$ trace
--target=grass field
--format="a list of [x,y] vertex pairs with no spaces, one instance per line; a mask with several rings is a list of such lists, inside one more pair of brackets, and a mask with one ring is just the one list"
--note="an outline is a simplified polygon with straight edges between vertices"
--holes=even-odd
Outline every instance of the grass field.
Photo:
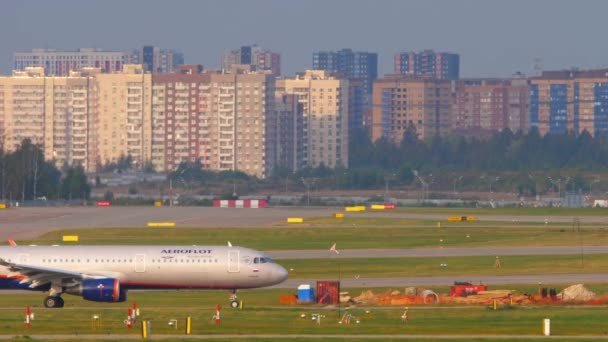
[[[12,307],[0,310],[0,332],[15,335],[59,334],[139,334],[138,329],[127,329],[124,324],[127,309],[133,301],[137,302],[141,312],[140,320],[151,320],[154,334],[179,336],[183,332],[185,317],[190,316],[193,320],[193,334],[225,335],[230,334],[257,334],[286,335],[302,334],[321,335],[353,334],[358,335],[390,335],[394,334],[421,335],[540,335],[542,319],[551,318],[553,336],[603,336],[607,330],[604,319],[606,307],[594,306],[545,306],[507,307],[494,311],[484,306],[412,306],[407,310],[410,321],[406,324],[401,323],[402,307],[354,307],[347,310],[361,323],[337,324],[346,309],[314,305],[282,306],[277,305],[277,290],[251,290],[240,293],[248,303],[243,310],[223,308],[221,312],[222,321],[220,325],[214,324],[215,305],[226,301],[225,295],[219,291],[137,292],[131,294],[128,302],[120,304],[108,304],[85,302],[78,297],[66,296],[66,307],[62,309],[47,309],[39,307],[42,299],[40,295],[17,295],[6,298],[4,307]],[[23,324],[24,307],[30,305],[36,317],[28,331]],[[319,325],[311,319],[312,314],[324,315]],[[169,326],[168,321],[178,319],[178,329]],[[101,317],[101,323],[92,319],[94,315]]]
[[[522,223],[497,223],[492,226],[487,223],[461,223],[443,224],[439,229],[434,221],[416,221],[412,223],[408,220],[374,219],[375,226],[371,226],[368,218],[350,218],[334,225],[322,218],[311,220],[315,226],[292,226],[287,229],[279,227],[261,228],[121,228],[79,229],[60,230],[47,233],[36,239],[18,242],[22,244],[33,244],[44,245],[60,243],[63,235],[80,235],[80,244],[95,245],[115,244],[122,245],[166,244],[187,245],[223,245],[230,241],[235,244],[262,250],[326,249],[329,242],[339,242],[341,249],[381,248],[466,247],[510,247],[533,246],[566,246],[582,244],[592,246],[600,246],[608,244],[606,229],[601,225],[583,225],[580,230],[573,229],[570,225],[544,225],[533,226]],[[387,227],[383,225],[384,220],[396,221],[395,226]]]
[[[277,303],[279,295],[290,291],[270,289],[239,291],[239,297],[246,302],[243,310],[227,309],[228,293],[221,291],[162,291],[132,292],[127,303],[111,304],[88,302],[78,297],[65,295],[66,307],[58,310],[41,308],[43,293],[0,296],[0,333],[23,337],[15,340],[31,340],[28,336],[46,334],[108,335],[127,334],[135,338],[139,333],[138,329],[127,330],[123,322],[131,302],[137,302],[142,311],[141,319],[152,320],[153,334],[176,337],[167,341],[179,341],[186,315],[193,318],[193,334],[225,335],[268,334],[277,338],[255,338],[255,341],[317,341],[327,334],[334,341],[359,341],[354,336],[370,335],[381,341],[398,341],[401,337],[429,335],[462,336],[461,341],[499,341],[519,340],[523,336],[540,336],[542,319],[551,318],[553,336],[564,336],[563,341],[578,341],[574,336],[605,337],[608,332],[605,322],[606,306],[517,306],[491,311],[484,305],[456,306],[410,306],[408,313],[410,320],[406,326],[400,320],[404,307],[355,307],[348,310],[362,322],[348,325],[338,324],[339,317],[345,312],[343,308],[310,305],[282,306]],[[342,220],[327,218],[309,218],[304,226],[257,228],[131,228],[75,229],[50,232],[36,239],[18,243],[46,245],[61,243],[61,235],[79,235],[82,245],[128,244],[223,245],[227,242],[262,250],[327,249],[331,242],[338,242],[340,249],[379,248],[415,248],[553,246],[603,246],[608,242],[602,224],[582,224],[580,231],[568,223],[546,225],[517,222],[490,222],[444,223],[440,229],[434,220],[410,220],[387,217],[381,218],[366,218],[348,217]],[[337,268],[341,277],[362,277],[538,274],[559,273],[599,273],[608,271],[608,254],[585,255],[581,264],[581,255],[535,256],[501,256],[502,269],[494,268],[494,257],[365,258],[361,259],[278,260],[288,268],[293,268],[290,279],[335,277]],[[31,305],[36,316],[31,329],[26,330],[23,323],[24,307]],[[494,287],[514,289],[522,293],[536,293],[537,284],[525,284]],[[509,210],[498,212],[494,209],[476,209],[464,215],[509,214]],[[222,304],[222,325],[213,325],[212,318],[217,303]],[[551,211],[528,213],[522,209],[513,209],[513,215],[560,215]],[[608,293],[608,284],[595,284],[586,287],[597,293]],[[438,209],[408,209],[408,212],[437,213]],[[312,313],[324,315],[321,325],[310,319]],[[295,334],[316,335],[316,338],[283,337]],[[501,338],[468,338],[472,335],[497,335]],[[97,326],[92,319],[93,315],[102,316],[102,324]],[[177,330],[167,324],[172,318],[179,321]],[[448,292],[448,286],[430,288],[443,293]],[[452,215],[451,209],[441,209],[441,213]],[[454,215],[463,215],[462,209],[454,209]],[[362,289],[348,291],[356,297]],[[572,284],[552,285],[559,289]],[[567,215],[584,215],[577,211]],[[424,341],[441,341],[439,337]],[[447,267],[438,267],[442,263],[448,263]]]
[[[289,269],[294,269],[289,275],[290,279],[312,279],[320,277],[325,278],[336,278],[339,271],[341,279],[353,278],[392,277],[454,276],[477,276],[553,274],[598,273],[608,273],[608,254],[584,255],[581,262],[581,255],[501,256],[501,268],[497,269],[494,265],[495,260],[494,256],[448,257],[372,258],[351,259],[333,258],[311,260],[303,259],[277,260],[278,263]],[[440,264],[448,265],[440,268]]]

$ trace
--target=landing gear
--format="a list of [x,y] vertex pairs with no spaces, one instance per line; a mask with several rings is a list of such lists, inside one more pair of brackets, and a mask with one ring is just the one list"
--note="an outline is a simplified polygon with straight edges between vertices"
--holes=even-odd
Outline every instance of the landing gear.
[[59,296],[49,296],[45,298],[44,302],[44,306],[47,308],[62,308],[64,305],[64,300]]
[[235,309],[238,308],[242,308],[241,305],[242,302],[239,301],[236,294],[236,290],[232,290],[231,292],[230,290],[230,307]]

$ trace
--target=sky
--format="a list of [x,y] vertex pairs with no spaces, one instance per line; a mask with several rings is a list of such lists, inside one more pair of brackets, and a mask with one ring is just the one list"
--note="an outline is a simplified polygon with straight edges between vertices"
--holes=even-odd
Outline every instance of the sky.
[[348,48],[358,51],[378,52],[379,56],[379,74],[392,73],[394,53],[429,49],[460,54],[461,77],[505,77],[519,71],[533,76],[536,64],[547,70],[563,69],[575,67],[585,69],[608,67],[608,48],[605,25],[608,8],[608,1],[598,0],[410,0],[221,0],[215,1],[193,0],[2,0],[0,12],[0,74],[10,74],[13,53],[38,48],[53,48],[59,50],[73,50],[83,47],[93,47],[108,50],[123,51],[150,45],[180,50],[184,53],[186,63],[201,64],[207,69],[220,68],[222,53],[242,46],[254,44],[281,53],[283,74],[289,76],[312,66],[312,55],[314,51]]

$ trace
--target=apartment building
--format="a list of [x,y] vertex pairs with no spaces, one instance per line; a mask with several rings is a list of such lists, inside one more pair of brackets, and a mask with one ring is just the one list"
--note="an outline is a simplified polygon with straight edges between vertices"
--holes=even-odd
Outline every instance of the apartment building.
[[308,167],[317,167],[322,164],[328,167],[333,168],[341,166],[348,167],[348,114],[349,92],[349,81],[332,76],[327,72],[322,70],[308,70],[292,79],[277,79],[277,98],[286,94],[295,95],[302,112],[302,142],[301,157],[295,157],[302,162],[297,168]]
[[451,131],[478,136],[488,135],[507,128],[514,132],[520,131],[525,133],[529,130],[530,88],[524,75],[517,74],[510,78],[461,79],[454,82],[454,99],[452,111]]
[[25,138],[29,138],[32,143],[42,145],[46,160],[55,160],[57,166],[79,164],[86,169],[94,169],[96,155],[89,140],[94,135],[92,131],[92,114],[96,105],[97,95],[97,87],[91,75],[73,72],[67,77],[46,77],[44,69],[39,67],[29,67],[24,71],[15,71],[11,77],[0,77],[0,134],[4,148],[8,151],[14,151]]
[[43,67],[47,76],[69,76],[71,71],[79,71],[85,68],[99,68],[103,73],[119,72],[123,69],[123,65],[128,63],[130,57],[128,53],[112,51],[104,51],[99,49],[89,48],[82,48],[75,51],[59,51],[52,49],[34,49],[30,52],[16,52],[13,56],[13,70],[22,71],[29,67]]
[[277,130],[276,135],[276,153],[277,167],[292,171],[300,169],[303,164],[302,158],[304,147],[303,135],[304,136],[303,104],[299,102],[298,95],[292,94],[287,94],[281,91],[275,99],[276,123]]
[[274,103],[275,79],[271,72],[254,72],[250,66],[240,65],[234,65],[229,73],[217,72],[210,72],[210,83],[201,89],[200,105],[202,110],[201,115],[203,128],[208,134],[206,163],[213,170],[230,170],[239,171],[262,178],[269,176],[273,173],[276,162],[276,116]]
[[142,65],[126,64],[120,73],[107,74],[101,73],[96,76],[99,92],[97,115],[95,124],[97,135],[92,143],[97,147],[99,162],[103,164],[110,162],[117,162],[120,157],[132,156],[135,167],[142,167],[151,161],[151,139],[152,129],[151,125],[152,93],[152,75],[145,72]]
[[133,50],[129,56],[128,64],[143,64],[146,72],[157,73],[170,73],[178,70],[179,66],[180,65],[184,64],[184,54],[176,50],[147,45],[139,49]]
[[222,68],[226,71],[231,70],[233,65],[250,65],[253,71],[268,71],[277,76],[281,74],[281,54],[279,53],[264,49],[256,45],[249,46],[243,46],[238,49],[224,53],[222,60]]
[[531,86],[530,105],[530,121],[532,127],[537,127],[541,134],[562,134],[566,132],[572,132],[579,134],[586,131],[595,136],[608,134],[608,69],[582,71],[578,70],[544,71],[540,77],[534,77],[530,79]]
[[365,120],[365,114],[371,107],[373,82],[378,78],[378,54],[370,52],[359,52],[348,49],[343,49],[338,51],[322,51],[313,53],[313,69],[318,70],[324,70],[334,74],[338,77],[344,78],[348,78],[351,87],[349,99],[350,103],[349,116],[349,128],[354,129],[365,127],[367,123]]
[[451,100],[451,82],[447,80],[432,79],[427,77],[415,77],[399,75],[386,75],[385,77],[374,82],[372,118],[372,140],[375,141],[383,137],[399,144],[408,128],[413,127],[420,139],[436,135],[441,135],[447,133],[450,126]]
[[448,53],[436,52],[432,50],[426,50],[419,52],[401,52],[394,55],[394,73],[399,75],[422,76],[429,76],[437,79],[446,80],[457,80],[459,77],[460,55],[453,53]]

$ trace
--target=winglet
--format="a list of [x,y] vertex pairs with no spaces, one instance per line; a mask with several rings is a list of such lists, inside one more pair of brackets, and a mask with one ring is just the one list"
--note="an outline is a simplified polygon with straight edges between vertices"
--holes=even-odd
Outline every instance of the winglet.
[[227,243],[229,247],[232,247],[232,245],[230,241],[227,242]]
[[11,247],[17,246],[16,242],[12,239],[8,239],[8,242]]

